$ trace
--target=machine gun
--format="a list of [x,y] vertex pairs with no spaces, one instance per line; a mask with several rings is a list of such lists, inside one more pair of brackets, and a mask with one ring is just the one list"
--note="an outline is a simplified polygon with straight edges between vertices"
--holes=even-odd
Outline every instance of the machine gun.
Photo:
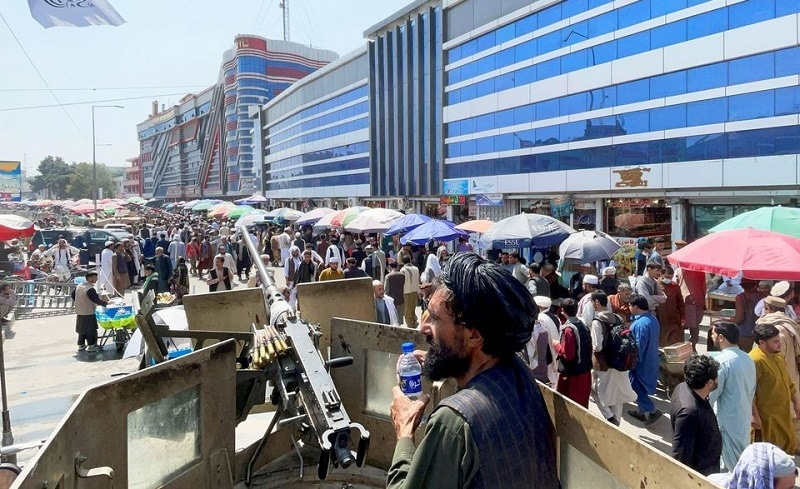
[[[278,409],[248,464],[246,482],[250,483],[252,476],[252,467],[276,425],[280,427],[291,425],[301,434],[301,440],[317,445],[321,451],[318,468],[318,478],[325,479],[331,466],[349,468],[354,461],[359,468],[364,465],[369,445],[369,432],[361,425],[351,421],[345,410],[329,372],[330,368],[352,365],[352,356],[325,361],[319,350],[319,340],[321,333],[318,325],[312,325],[300,319],[288,303],[260,259],[254,259],[260,277],[269,316],[269,325],[252,325],[254,338],[251,343],[250,368],[263,371],[274,386],[271,401]],[[252,257],[260,256],[245,227],[238,227]],[[351,450],[352,431],[355,427],[360,433],[356,451]],[[291,437],[299,454],[298,443]]]

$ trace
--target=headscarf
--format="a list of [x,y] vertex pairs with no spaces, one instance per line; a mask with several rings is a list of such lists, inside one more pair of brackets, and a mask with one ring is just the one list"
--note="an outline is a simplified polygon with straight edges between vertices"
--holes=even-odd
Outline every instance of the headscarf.
[[796,469],[792,458],[779,448],[769,443],[758,442],[748,446],[742,453],[727,484],[727,489],[772,489],[774,478],[788,475]]

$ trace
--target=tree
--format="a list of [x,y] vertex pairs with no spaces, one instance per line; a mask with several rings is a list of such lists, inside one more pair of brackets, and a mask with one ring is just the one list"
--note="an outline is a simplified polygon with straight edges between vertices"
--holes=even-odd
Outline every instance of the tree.
[[[91,163],[79,162],[81,163],[73,163],[70,167],[70,174],[68,182],[66,186],[66,195],[70,198],[76,200],[83,198],[93,199],[93,172]],[[104,198],[110,198],[114,197],[115,189],[111,174],[105,164],[98,163],[96,166],[98,188],[103,189],[102,194]]]
[[32,186],[33,192],[45,192],[47,198],[63,198],[66,194],[66,189],[70,179],[71,169],[69,165],[60,157],[54,157],[49,155],[41,161],[37,169],[40,174],[35,176]]

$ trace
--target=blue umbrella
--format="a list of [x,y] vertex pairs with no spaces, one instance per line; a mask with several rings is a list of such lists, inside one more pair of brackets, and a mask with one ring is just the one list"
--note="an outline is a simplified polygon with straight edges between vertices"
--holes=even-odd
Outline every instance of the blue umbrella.
[[412,213],[414,214],[407,214],[396,221],[384,234],[385,235],[389,236],[408,232],[425,223],[432,220],[427,215]]
[[468,234],[455,228],[455,223],[447,220],[429,220],[404,235],[400,240],[401,244],[411,243],[418,245],[423,245],[432,240],[445,241],[451,241]]
[[576,230],[555,218],[546,215],[523,213],[497,222],[482,236],[480,242],[485,246],[489,246],[494,249],[501,249],[524,248],[532,246],[551,246],[561,242]]

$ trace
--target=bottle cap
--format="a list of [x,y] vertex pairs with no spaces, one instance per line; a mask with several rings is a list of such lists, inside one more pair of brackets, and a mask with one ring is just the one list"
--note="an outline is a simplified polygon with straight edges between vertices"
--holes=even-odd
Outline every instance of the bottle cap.
[[414,343],[412,342],[406,342],[402,344],[402,350],[403,354],[406,354],[413,353],[414,349]]

